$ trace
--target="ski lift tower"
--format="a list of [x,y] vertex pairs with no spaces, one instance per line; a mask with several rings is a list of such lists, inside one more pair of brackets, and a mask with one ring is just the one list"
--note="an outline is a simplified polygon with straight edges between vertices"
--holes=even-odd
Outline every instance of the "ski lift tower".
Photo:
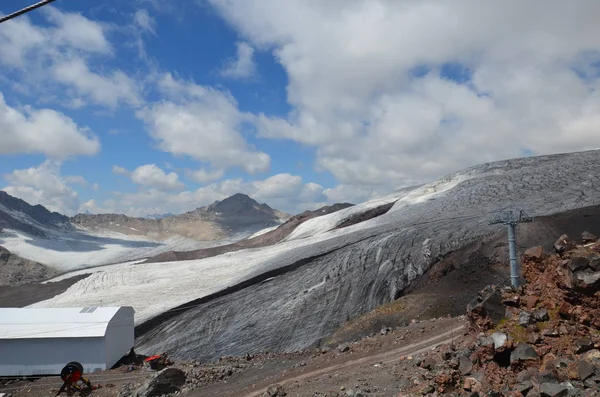
[[490,225],[495,224],[502,224],[507,225],[508,231],[509,256],[511,271],[511,285],[516,288],[519,284],[520,274],[518,264],[516,242],[516,228],[519,223],[526,223],[534,221],[533,217],[528,216],[523,210],[518,211],[506,210],[499,213],[494,220],[490,222]]

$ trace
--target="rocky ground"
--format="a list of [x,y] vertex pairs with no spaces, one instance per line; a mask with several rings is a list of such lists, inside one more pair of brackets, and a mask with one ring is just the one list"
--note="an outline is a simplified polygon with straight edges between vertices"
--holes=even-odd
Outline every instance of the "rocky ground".
[[[11,252],[2,246],[0,246],[0,286],[16,286],[35,283],[48,279],[57,274],[56,271],[48,267],[37,262],[25,259]],[[0,297],[0,305],[2,300]]]

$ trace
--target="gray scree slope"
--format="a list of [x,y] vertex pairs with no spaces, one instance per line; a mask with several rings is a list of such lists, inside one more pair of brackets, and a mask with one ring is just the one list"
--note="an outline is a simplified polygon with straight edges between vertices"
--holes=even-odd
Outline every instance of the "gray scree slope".
[[315,346],[346,321],[392,300],[443,256],[481,237],[497,231],[504,226],[489,226],[488,222],[499,209],[521,208],[536,216],[551,214],[600,203],[600,150],[579,153],[525,158],[480,165],[451,175],[418,189],[442,188],[457,180],[463,180],[457,186],[425,202],[406,205],[399,201],[386,215],[352,226],[353,233],[331,238],[304,248],[293,249],[265,264],[267,271],[236,290],[190,303],[191,308],[176,310],[156,318],[138,327],[137,349],[143,353],[170,352],[174,357],[213,360],[225,355],[236,355],[261,351],[291,351]]

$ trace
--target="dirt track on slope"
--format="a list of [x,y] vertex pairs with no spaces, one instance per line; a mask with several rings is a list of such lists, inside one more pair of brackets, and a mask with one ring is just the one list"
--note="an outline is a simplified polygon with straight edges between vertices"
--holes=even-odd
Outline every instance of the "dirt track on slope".
[[316,391],[339,390],[344,385],[352,387],[359,378],[362,383],[376,384],[381,394],[374,390],[369,393],[370,396],[391,395],[390,390],[398,391],[400,384],[393,373],[402,357],[419,354],[440,345],[448,344],[464,334],[465,321],[461,318],[449,318],[423,322],[399,328],[384,336],[380,335],[350,345],[350,351],[346,353],[331,351],[326,354],[316,353],[312,361],[306,365],[295,363],[284,363],[270,368],[266,366],[254,373],[249,372],[230,378],[227,382],[192,391],[188,396],[195,397],[214,395],[234,397],[258,397],[272,384],[278,384],[284,387],[288,396],[312,396]]

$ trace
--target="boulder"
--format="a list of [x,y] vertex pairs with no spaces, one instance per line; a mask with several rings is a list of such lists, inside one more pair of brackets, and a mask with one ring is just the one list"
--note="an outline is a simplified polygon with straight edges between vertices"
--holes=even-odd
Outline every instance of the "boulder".
[[518,320],[518,324],[525,327],[530,324],[532,323],[532,314],[526,311],[521,311],[519,314]]
[[543,250],[542,246],[537,246],[527,249],[524,253],[524,258],[527,260],[535,260],[535,261],[539,260],[543,258]]
[[344,344],[340,344],[337,348],[338,351],[342,353],[347,352],[351,349],[347,343],[342,343]]
[[459,357],[459,365],[458,369],[462,375],[469,375],[473,369],[473,365],[471,361],[468,357],[467,357],[463,355]]
[[463,388],[464,390],[474,392],[481,392],[483,388],[482,385],[481,381],[476,378],[476,377],[471,376],[464,378]]
[[537,322],[541,322],[548,321],[549,319],[549,315],[547,309],[543,308],[542,308],[533,312],[533,316],[534,318]]
[[488,287],[480,292],[476,298],[467,305],[467,314],[472,325],[479,330],[486,330],[491,328],[497,324],[504,316],[505,309],[502,303],[501,295],[499,290]]
[[584,231],[582,234],[582,240],[584,244],[587,244],[596,242],[598,239],[598,237],[588,231]]
[[577,256],[572,258],[571,259],[568,266],[573,271],[584,269],[588,266],[590,260],[586,257]]
[[499,349],[505,346],[508,339],[507,335],[501,332],[496,332],[491,335],[491,339],[493,340],[494,346],[495,349]]
[[179,392],[186,381],[186,375],[182,370],[170,367],[158,372],[155,376],[148,380],[139,388],[133,393],[133,397],[156,397],[167,394],[171,394],[177,392]]
[[575,274],[578,281],[578,287],[587,290],[592,293],[600,290],[600,271],[593,272],[591,271],[580,271]]
[[512,365],[521,361],[535,360],[539,359],[537,352],[528,344],[524,343],[520,343],[510,354],[510,361]]
[[575,245],[565,233],[558,238],[554,244],[554,248],[557,253],[562,253],[566,251],[568,251],[575,248],[576,246]]
[[579,354],[584,353],[593,349],[594,345],[593,341],[587,338],[582,338],[584,339],[579,339],[574,342],[574,349],[576,354]]
[[528,310],[534,309],[539,300],[539,297],[535,296],[536,295],[531,295],[526,298],[526,306]]
[[578,366],[578,373],[580,380],[584,381],[591,376],[595,374],[596,370],[595,366],[591,363],[583,359],[579,361]]
[[542,383],[540,387],[540,393],[542,397],[564,397],[568,396],[568,389],[566,386],[554,383]]
[[287,395],[287,394],[282,386],[278,384],[273,384],[275,385],[270,385],[267,389],[267,391],[260,396],[262,397],[283,397]]

